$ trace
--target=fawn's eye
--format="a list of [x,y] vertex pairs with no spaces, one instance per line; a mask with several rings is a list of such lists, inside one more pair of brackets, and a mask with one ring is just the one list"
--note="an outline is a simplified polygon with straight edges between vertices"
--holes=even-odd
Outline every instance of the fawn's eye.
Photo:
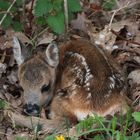
[[50,88],[50,82],[48,85],[44,84],[41,89],[42,94],[43,92],[47,92]]

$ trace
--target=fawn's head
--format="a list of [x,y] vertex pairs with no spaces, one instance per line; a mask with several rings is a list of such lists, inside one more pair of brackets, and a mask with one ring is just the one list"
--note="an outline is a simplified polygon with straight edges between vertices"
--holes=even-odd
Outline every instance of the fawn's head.
[[29,53],[24,45],[15,37],[14,36],[13,43],[13,51],[15,60],[16,60],[19,67],[18,68],[18,74],[19,82],[24,92],[24,103],[25,101],[24,108],[24,113],[31,115],[35,115],[36,116],[38,114],[41,107],[41,106],[46,105],[49,103],[53,96],[53,92],[55,84],[56,72],[57,67],[59,62],[59,51],[57,45],[54,43],[49,44],[45,51],[43,52],[38,52],[38,53],[31,56],[28,55]]

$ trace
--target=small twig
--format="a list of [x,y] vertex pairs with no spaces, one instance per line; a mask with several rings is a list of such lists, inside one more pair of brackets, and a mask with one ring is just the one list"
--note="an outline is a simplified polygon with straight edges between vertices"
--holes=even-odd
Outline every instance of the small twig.
[[68,28],[68,7],[67,0],[64,0],[64,9],[65,21],[65,30],[67,34]]
[[120,6],[120,2],[117,0],[115,0],[116,3],[119,8]]
[[10,6],[7,11],[2,18],[0,22],[0,27],[1,25],[9,12],[13,6],[15,4],[16,0],[13,0],[12,4]]
[[1,11],[0,14],[4,14],[8,11]]
[[43,30],[35,36],[33,38],[31,41],[33,41],[45,32],[50,28],[48,26],[47,28]]
[[31,7],[29,13],[29,22],[30,30],[32,27],[32,21],[34,17],[32,13],[34,2],[36,0],[32,0],[31,5]]
[[129,2],[128,1],[126,5],[121,7],[118,9],[114,10],[113,14],[110,21],[109,25],[110,29],[114,18],[116,14],[116,13],[125,8],[129,6],[128,5],[130,4],[130,0]]
[[[5,111],[5,117],[9,117],[8,118],[13,121],[16,126],[26,127],[30,129],[32,129],[32,125],[37,127],[40,126],[41,128],[40,134],[41,133],[47,133],[51,134],[49,133],[57,134],[61,133],[62,134],[66,137],[75,137],[73,136],[78,137],[78,134],[76,130],[76,126],[71,127],[73,128],[67,129],[66,128],[66,123],[65,125],[63,118],[62,120],[60,119],[55,119],[53,120],[40,118],[32,116],[29,117],[21,115],[22,114],[17,114],[9,110]],[[32,118],[32,122],[31,124],[31,120]]]
[[[12,55],[7,55],[6,53],[5,57],[10,57]],[[4,55],[0,53],[0,56],[2,56]]]
[[30,10],[32,11],[33,10],[34,2],[36,0],[32,0],[31,6]]
[[25,45],[26,47],[31,43],[33,45],[35,40],[45,32],[50,28],[48,27],[46,28],[39,33],[36,34],[38,35],[36,35],[32,38],[30,42]]
[[140,96],[136,97],[137,98],[133,101],[132,105],[133,105],[139,101],[140,100]]
[[0,60],[0,63],[4,63],[4,62],[6,55],[6,51],[4,51],[4,54],[3,52],[2,56]]
[[109,30],[118,37],[123,40],[127,41],[127,43],[136,44],[136,45],[140,45],[140,43],[139,42],[135,42],[131,40],[127,40],[127,39],[121,36],[115,31],[113,29]]
[[136,55],[140,56],[140,51],[137,49],[130,49],[126,48],[128,49],[123,48],[119,48],[115,50],[119,51],[128,52],[138,54]]
[[24,30],[25,30],[26,20],[25,8],[26,4],[26,0],[22,0],[23,6],[22,4],[23,12],[22,11],[23,20],[22,21],[24,26]]

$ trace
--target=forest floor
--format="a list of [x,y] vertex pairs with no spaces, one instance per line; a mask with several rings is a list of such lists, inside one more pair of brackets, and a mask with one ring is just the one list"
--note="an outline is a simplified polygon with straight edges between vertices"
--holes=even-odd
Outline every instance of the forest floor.
[[[23,103],[22,91],[20,86],[19,86],[17,74],[18,67],[14,59],[12,50],[13,40],[13,36],[17,36],[21,41],[23,43],[28,44],[28,47],[31,47],[30,42],[34,42],[36,48],[47,44],[54,40],[61,44],[65,41],[71,38],[77,39],[82,38],[89,40],[100,46],[100,47],[107,57],[109,61],[115,68],[118,72],[122,74],[123,79],[124,83],[124,91],[128,98],[130,106],[132,110],[131,115],[129,123],[126,128],[122,128],[126,129],[125,138],[118,135],[122,132],[121,131],[122,127],[115,126],[114,134],[116,137],[109,138],[98,136],[106,132],[99,131],[95,132],[93,136],[87,134],[79,135],[77,139],[85,139],[89,140],[93,138],[98,140],[103,139],[113,140],[114,139],[120,140],[127,139],[140,140],[140,114],[136,114],[140,111],[140,4],[139,0],[129,2],[126,0],[125,1],[121,0],[116,4],[112,10],[108,11],[103,10],[101,6],[96,3],[81,0],[82,12],[77,13],[77,17],[70,22],[68,29],[67,34],[56,35],[47,27],[44,29],[32,23],[32,29],[27,28],[23,31],[19,32],[13,31],[15,30],[11,27],[4,29],[1,25],[0,30],[0,139],[4,140],[43,139],[54,139],[54,137],[47,138],[47,133],[38,133],[38,130],[26,128],[26,127],[21,125],[21,122],[19,122],[19,126],[17,126],[13,117],[12,114],[13,113],[21,115]],[[55,138],[58,140],[63,140],[65,136]],[[39,34],[35,35],[31,34],[37,30],[38,30]],[[65,139],[73,139],[69,137]],[[27,14],[28,9],[25,13]],[[88,130],[89,134],[91,134]]]

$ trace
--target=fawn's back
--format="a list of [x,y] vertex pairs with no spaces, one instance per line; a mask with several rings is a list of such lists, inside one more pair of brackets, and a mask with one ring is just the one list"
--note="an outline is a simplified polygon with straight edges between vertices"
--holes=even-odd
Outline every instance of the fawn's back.
[[72,41],[68,43],[64,47],[63,52],[60,63],[59,70],[60,71],[57,77],[58,78],[56,90],[55,89],[56,94],[53,100],[51,107],[52,112],[51,113],[52,118],[60,116],[63,116],[73,121],[81,120],[94,113],[101,116],[112,115],[117,112],[126,113],[127,107],[124,97],[119,93],[122,89],[122,84],[120,80],[116,75],[116,74],[110,66],[102,54],[97,47],[91,44],[87,41],[81,40],[76,41]]

